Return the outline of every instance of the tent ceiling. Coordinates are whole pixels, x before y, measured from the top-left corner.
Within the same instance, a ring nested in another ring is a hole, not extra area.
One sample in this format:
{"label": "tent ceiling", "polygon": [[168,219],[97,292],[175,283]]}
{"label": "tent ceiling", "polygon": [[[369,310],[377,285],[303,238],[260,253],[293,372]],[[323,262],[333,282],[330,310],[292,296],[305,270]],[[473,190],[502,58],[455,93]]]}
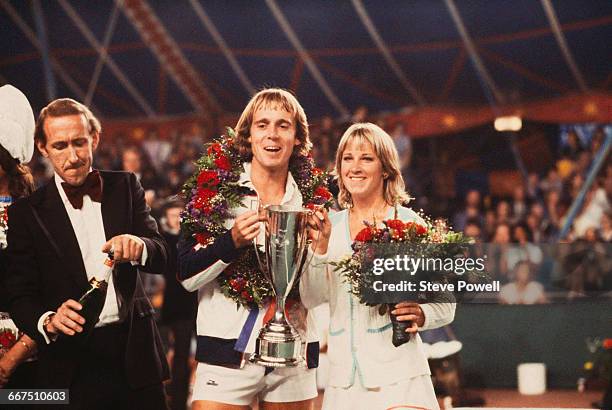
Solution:
{"label": "tent ceiling", "polygon": [[[310,116],[339,115],[343,106],[350,111],[363,104],[374,111],[394,111],[421,103],[428,105],[486,105],[497,99],[485,90],[487,81],[481,76],[449,10],[449,4],[454,5],[472,43],[476,54],[505,103],[517,103],[581,92],[581,86],[560,47],[545,10],[546,1],[524,0],[453,1],[449,0],[327,1],[261,1],[193,0],[182,2],[155,0],[124,0],[127,7],[121,7],[108,41],[108,51],[115,68],[104,64],[95,87],[92,103],[106,117],[144,117],[148,105],[156,115],[195,113],[193,100],[177,82],[179,77],[208,91],[223,112],[238,112],[247,101],[250,87],[279,86],[294,89]],[[100,56],[65,9],[67,4],[85,24],[99,44],[103,44],[115,3],[111,1],[40,1],[50,56],[55,62],[56,96],[68,96],[83,100],[65,80],[68,76],[86,94]],[[609,92],[612,85],[612,2],[605,0],[553,1],[551,5],[572,59],[589,90]],[[0,81],[9,82],[25,90],[38,110],[48,101],[42,54],[24,32],[24,26],[37,34],[37,21],[31,1],[0,0]],[[150,24],[130,17],[125,8],[147,4],[185,59],[187,77],[173,75],[137,29],[136,24]]]}

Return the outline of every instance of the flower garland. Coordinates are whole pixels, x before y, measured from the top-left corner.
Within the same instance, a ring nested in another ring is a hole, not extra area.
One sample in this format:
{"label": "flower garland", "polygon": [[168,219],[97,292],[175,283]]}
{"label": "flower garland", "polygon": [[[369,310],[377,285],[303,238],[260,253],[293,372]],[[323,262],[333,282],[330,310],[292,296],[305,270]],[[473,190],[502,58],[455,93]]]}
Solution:
{"label": "flower garland", "polygon": [[[227,134],[205,146],[205,152],[196,162],[196,170],[183,186],[183,194],[187,202],[186,208],[182,213],[181,227],[185,235],[195,238],[198,244],[205,247],[214,242],[216,238],[228,231],[224,224],[235,217],[233,209],[243,206],[242,201],[245,195],[253,194],[252,190],[238,181],[243,170],[243,164],[248,160],[241,156],[235,144],[235,133],[231,128],[227,128]],[[248,248],[217,277],[217,281],[224,295],[241,305],[248,306],[256,305],[261,307],[273,296],[273,292],[258,264],[254,247]],[[327,174],[314,166],[311,155],[298,154],[292,157],[289,168],[301,194],[304,206],[313,209],[317,206],[323,206],[327,208],[331,205],[332,196],[326,186]]]}

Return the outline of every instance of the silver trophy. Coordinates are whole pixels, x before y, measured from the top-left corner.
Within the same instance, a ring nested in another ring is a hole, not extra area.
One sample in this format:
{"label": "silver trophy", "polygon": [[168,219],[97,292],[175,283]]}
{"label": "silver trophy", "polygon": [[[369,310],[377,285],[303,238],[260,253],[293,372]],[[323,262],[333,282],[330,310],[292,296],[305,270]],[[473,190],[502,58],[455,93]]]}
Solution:
{"label": "silver trophy", "polygon": [[[299,278],[304,268],[307,264],[308,246],[310,242],[307,236],[308,217],[314,213],[306,208],[278,205],[266,206],[262,211],[266,213],[265,230],[265,260],[261,261],[258,255],[260,266],[271,286],[276,297],[276,309],[274,317],[262,328],[256,342],[255,353],[250,357],[250,361],[263,366],[274,367],[294,367],[304,363],[304,349],[305,343],[300,337],[298,332],[290,325],[285,316],[285,302],[294,284]],[[254,244],[257,249],[258,244],[255,239]]]}

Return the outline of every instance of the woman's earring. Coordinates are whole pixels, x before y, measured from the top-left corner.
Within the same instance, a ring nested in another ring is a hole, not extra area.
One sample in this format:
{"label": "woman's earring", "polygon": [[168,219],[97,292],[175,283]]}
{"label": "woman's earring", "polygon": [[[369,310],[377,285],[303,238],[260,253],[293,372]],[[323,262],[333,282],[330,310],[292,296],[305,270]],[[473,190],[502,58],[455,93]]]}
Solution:
{"label": "woman's earring", "polygon": [[387,173],[383,173],[383,179],[387,179],[388,178],[388,174]]}

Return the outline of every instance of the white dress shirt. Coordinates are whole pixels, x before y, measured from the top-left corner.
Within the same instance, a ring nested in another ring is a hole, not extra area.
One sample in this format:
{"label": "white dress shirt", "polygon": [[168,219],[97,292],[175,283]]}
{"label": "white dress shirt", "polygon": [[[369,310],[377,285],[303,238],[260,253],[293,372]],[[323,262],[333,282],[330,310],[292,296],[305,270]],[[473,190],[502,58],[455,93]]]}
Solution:
{"label": "white dress shirt", "polygon": [[[102,280],[101,275],[105,267],[104,262],[107,256],[101,249],[106,241],[100,202],[92,201],[89,195],[84,195],[82,209],[76,209],[72,206],[62,186],[63,179],[56,172],[54,181],[68,215],[78,243],[83,260],[88,281],[95,277]],[[102,327],[119,321],[119,309],[112,274],[108,279],[108,284],[105,302],[98,321],[95,327]],[[47,312],[39,318],[38,327],[48,344],[50,341],[42,325],[46,317],[53,312]],[[147,255],[145,242],[138,238],[143,246],[143,253],[141,259],[141,266],[145,263]],[[136,261],[131,263],[135,265]]]}

